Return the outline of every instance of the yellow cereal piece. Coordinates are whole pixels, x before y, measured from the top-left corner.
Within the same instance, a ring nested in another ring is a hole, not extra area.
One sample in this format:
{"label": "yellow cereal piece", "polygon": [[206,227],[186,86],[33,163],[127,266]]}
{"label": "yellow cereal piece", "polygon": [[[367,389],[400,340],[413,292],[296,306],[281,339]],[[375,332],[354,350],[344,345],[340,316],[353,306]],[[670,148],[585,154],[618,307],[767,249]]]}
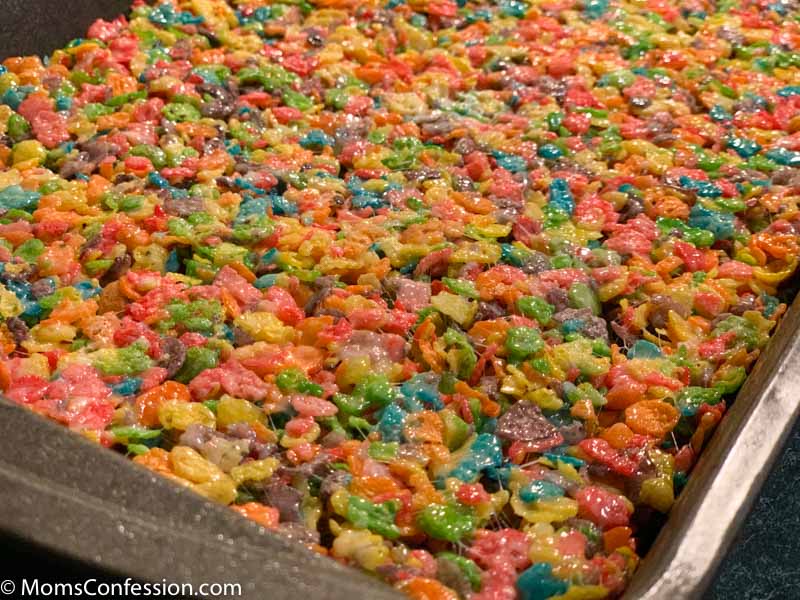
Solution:
{"label": "yellow cereal piece", "polygon": [[539,388],[526,394],[525,398],[538,406],[544,410],[559,410],[563,405],[563,401],[558,397],[554,391],[548,388]]}
{"label": "yellow cereal piece", "polygon": [[515,513],[530,523],[546,523],[559,522],[577,516],[578,512],[578,505],[576,500],[564,497],[544,499],[528,504],[522,501],[517,494],[513,494],[510,501],[510,504]]}
{"label": "yellow cereal piece", "polygon": [[674,502],[674,494],[672,478],[667,476],[661,476],[645,480],[642,484],[639,497],[640,501],[663,513],[668,512]]}
{"label": "yellow cereal piece", "polygon": [[169,453],[170,464],[175,474],[194,483],[203,483],[225,475],[217,466],[206,459],[195,450],[187,446],[175,446]]}
{"label": "yellow cereal piece", "polygon": [[23,312],[24,308],[21,302],[14,293],[8,290],[4,285],[0,284],[0,316],[7,319],[8,318],[17,316]]}
{"label": "yellow cereal piece", "polygon": [[203,496],[224,505],[231,504],[236,498],[237,493],[236,488],[232,480],[226,476],[226,477],[202,483],[190,485],[190,489]]}
{"label": "yellow cereal piece", "polygon": [[373,534],[367,531],[359,530],[344,529],[340,535],[333,541],[333,556],[354,561],[363,568],[369,571],[374,571],[389,559],[390,551],[383,542],[383,538],[379,535]]}
{"label": "yellow cereal piece", "polygon": [[222,427],[227,427],[236,423],[246,423],[250,424],[262,421],[264,414],[262,410],[251,402],[240,398],[236,398],[229,395],[223,395],[218,401],[216,413],[217,424]]}
{"label": "yellow cereal piece", "polygon": [[298,437],[296,437],[286,434],[285,433],[281,439],[280,444],[283,447],[290,449],[302,444],[314,442],[319,436],[321,432],[320,426],[316,423],[309,429],[309,431]]}
{"label": "yellow cereal piece", "polygon": [[239,327],[258,341],[263,341],[271,343],[285,343],[293,340],[295,332],[293,328],[285,326],[274,314],[263,311],[243,313],[235,319],[234,324]]}
{"label": "yellow cereal piece", "polygon": [[21,168],[33,166],[37,166],[42,163],[47,155],[47,150],[38,140],[26,140],[15,144],[12,156],[13,164]]}
{"label": "yellow cereal piece", "polygon": [[260,460],[252,461],[234,467],[229,474],[237,486],[248,481],[256,482],[266,480],[270,478],[281,463],[274,456]]}
{"label": "yellow cereal piece", "polygon": [[77,330],[74,326],[61,322],[53,322],[45,324],[39,324],[33,327],[30,331],[30,337],[35,342],[45,344],[55,344],[67,342],[71,342],[77,334]]}
{"label": "yellow cereal piece", "polygon": [[468,326],[473,320],[477,310],[477,303],[470,301],[464,297],[446,292],[442,292],[432,298],[431,303],[435,308],[455,321],[462,326]]}
{"label": "yellow cereal piece", "polygon": [[557,596],[552,596],[550,600],[601,600],[609,595],[608,589],[600,585],[571,585],[565,593]]}
{"label": "yellow cereal piece", "polygon": [[137,247],[133,251],[134,264],[133,268],[137,269],[158,271],[163,273],[165,270],[165,264],[168,257],[168,253],[167,249],[157,244],[151,244]]}
{"label": "yellow cereal piece", "polygon": [[189,402],[184,402],[172,400],[163,403],[159,408],[158,415],[161,425],[166,429],[173,429],[185,431],[189,426],[195,423],[214,428],[216,423],[216,419],[214,413],[207,407],[201,403]]}

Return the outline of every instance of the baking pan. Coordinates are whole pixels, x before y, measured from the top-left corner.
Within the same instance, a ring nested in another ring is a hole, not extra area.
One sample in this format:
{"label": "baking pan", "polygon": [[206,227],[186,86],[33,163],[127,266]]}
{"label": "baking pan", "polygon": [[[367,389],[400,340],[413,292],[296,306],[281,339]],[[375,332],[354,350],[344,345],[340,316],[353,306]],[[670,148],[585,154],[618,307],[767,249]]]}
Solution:
{"label": "baking pan", "polygon": [[0,530],[62,556],[102,568],[110,574],[151,582],[189,583],[196,589],[203,583],[240,583],[243,598],[295,599],[304,597],[335,600],[361,598],[388,599],[401,597],[390,588],[364,574],[306,550],[303,546],[268,532],[226,508],[213,503],[60,426],[6,400],[0,399]]}
{"label": "baking pan", "polygon": [[[389,587],[262,529],[228,509],[215,504],[23,408],[0,398],[0,530],[73,560],[94,565],[110,573],[143,581],[191,583],[240,583],[243,598],[293,599],[304,593],[321,599],[400,598]],[[794,422],[800,403],[800,298],[787,314],[703,453],[651,549],[647,553],[624,596],[625,600],[700,599],[750,506]]]}
{"label": "baking pan", "polygon": [[[348,569],[275,535],[223,508],[22,408],[0,399],[0,531],[48,551],[97,568],[113,576],[156,582],[241,584],[241,598],[295,599],[301,595],[322,599],[399,598],[398,594],[360,572]],[[696,465],[689,480],[625,594],[624,599],[684,599],[701,598],[794,423],[800,403],[800,301],[795,301]],[[47,52],[82,34],[95,18],[114,16],[128,7],[129,0],[70,0],[66,12],[63,3],[50,0],[4,0],[0,26],[0,56]]]}
{"label": "baking pan", "polygon": [[687,485],[672,508],[668,519],[640,566],[623,598],[632,600],[691,599],[700,598],[712,579],[720,562],[748,512],[796,420],[800,406],[800,298],[796,298],[781,321],[765,352],[760,358],[693,469]]}

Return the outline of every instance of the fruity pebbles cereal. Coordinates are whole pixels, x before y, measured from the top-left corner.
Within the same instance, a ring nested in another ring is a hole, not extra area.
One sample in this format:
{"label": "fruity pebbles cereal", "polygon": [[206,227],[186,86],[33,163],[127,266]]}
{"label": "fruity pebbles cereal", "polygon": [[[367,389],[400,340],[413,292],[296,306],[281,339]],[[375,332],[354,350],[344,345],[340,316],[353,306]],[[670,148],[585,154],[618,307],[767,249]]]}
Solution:
{"label": "fruity pebbles cereal", "polygon": [[8,58],[0,69],[0,383],[5,396],[259,523],[420,599],[596,599],[620,596],[637,565],[637,537],[670,509],[697,457],[786,309],[778,289],[797,269],[800,223],[800,24],[797,3],[780,0],[175,0],[153,4],[136,0],[128,17],[93,23],[86,36],[47,57]]}

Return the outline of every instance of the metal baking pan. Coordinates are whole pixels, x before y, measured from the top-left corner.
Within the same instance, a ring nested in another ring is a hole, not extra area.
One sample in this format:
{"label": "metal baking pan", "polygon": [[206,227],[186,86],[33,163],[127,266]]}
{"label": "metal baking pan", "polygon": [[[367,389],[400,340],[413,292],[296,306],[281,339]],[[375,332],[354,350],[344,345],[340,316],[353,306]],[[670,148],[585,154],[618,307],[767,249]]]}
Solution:
{"label": "metal baking pan", "polygon": [[53,553],[97,567],[108,573],[147,582],[189,583],[197,590],[203,583],[240,583],[243,598],[295,599],[304,597],[334,600],[360,598],[398,598],[392,589],[357,571],[306,550],[302,545],[269,533],[226,508],[213,503],[63,428],[21,407],[0,398],[0,530]]}
{"label": "metal baking pan", "polygon": [[[57,555],[87,565],[115,577],[130,577],[139,581],[192,583],[240,583],[242,598],[292,599],[303,596],[325,599],[401,598],[396,592],[364,574],[314,554],[130,462],[22,408],[0,399],[0,532]],[[795,301],[702,455],[662,529],[648,551],[624,596],[625,600],[701,599],[798,415],[800,395],[800,300]],[[0,57],[47,52],[82,34],[95,18],[115,16],[126,9],[130,0],[68,0],[68,11],[56,0],[4,0],[0,28]]]}
{"label": "metal baking pan", "polygon": [[749,510],[796,420],[800,407],[800,297],[798,297],[784,316],[768,346],[760,358],[693,469],[687,485],[672,508],[669,517],[634,577],[624,598],[648,600],[701,598],[714,576],[718,566]]}

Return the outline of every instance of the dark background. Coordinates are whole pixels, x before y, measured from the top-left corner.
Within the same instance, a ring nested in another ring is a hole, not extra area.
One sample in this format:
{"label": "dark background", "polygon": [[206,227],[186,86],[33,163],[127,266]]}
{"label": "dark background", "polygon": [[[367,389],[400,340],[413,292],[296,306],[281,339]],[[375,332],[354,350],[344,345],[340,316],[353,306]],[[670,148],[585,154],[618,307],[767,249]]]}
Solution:
{"label": "dark background", "polygon": [[[795,426],[789,441],[749,515],[742,515],[743,524],[707,595],[710,600],[744,599],[749,600],[800,599],[796,584],[800,579],[800,426]],[[130,0],[0,0],[0,57],[49,52],[82,35],[94,19],[101,17],[109,19],[126,10]],[[48,556],[39,549],[18,540],[0,536],[0,568],[4,573],[29,574],[55,582],[103,576],[97,571],[69,561]]]}

